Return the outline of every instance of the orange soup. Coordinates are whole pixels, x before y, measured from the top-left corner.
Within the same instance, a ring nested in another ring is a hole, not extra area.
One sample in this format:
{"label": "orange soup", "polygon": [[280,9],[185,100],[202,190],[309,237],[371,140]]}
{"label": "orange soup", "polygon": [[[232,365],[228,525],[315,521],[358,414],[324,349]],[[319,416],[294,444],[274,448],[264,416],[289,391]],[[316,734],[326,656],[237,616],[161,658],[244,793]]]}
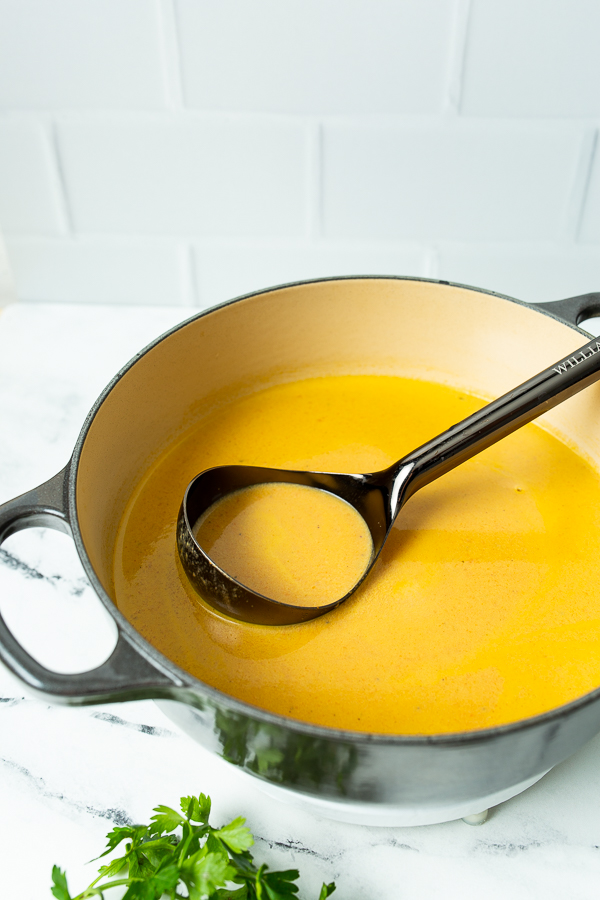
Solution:
{"label": "orange soup", "polygon": [[435,383],[388,376],[326,376],[262,389],[212,410],[159,459],[133,494],[120,527],[114,563],[116,604],[142,635],[175,662],[205,682],[250,704],[307,722],[351,730],[397,734],[431,734],[476,729],[505,723],[549,710],[600,685],[600,598],[597,585],[600,556],[600,478],[581,456],[533,423],[527,426],[417,493],[401,512],[375,568],[353,596],[333,612],[310,622],[289,626],[256,626],[228,619],[208,606],[189,584],[179,562],[175,537],[177,514],[187,484],[199,471],[215,465],[242,464],[327,471],[367,472],[383,468],[484,404],[480,399]]}
{"label": "orange soup", "polygon": [[194,533],[200,545],[213,561],[237,581],[268,598],[291,605],[307,607],[325,606],[345,596],[362,577],[371,559],[373,546],[369,530],[364,520],[348,503],[325,491],[291,483],[269,483],[236,491],[213,504],[195,525]]}

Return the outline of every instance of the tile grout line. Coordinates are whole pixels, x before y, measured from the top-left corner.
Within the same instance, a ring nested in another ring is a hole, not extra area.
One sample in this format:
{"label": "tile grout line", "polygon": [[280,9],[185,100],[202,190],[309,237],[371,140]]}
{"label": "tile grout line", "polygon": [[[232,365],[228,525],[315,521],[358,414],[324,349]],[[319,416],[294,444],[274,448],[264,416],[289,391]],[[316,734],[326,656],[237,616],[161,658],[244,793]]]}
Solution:
{"label": "tile grout line", "polygon": [[463,90],[469,27],[471,15],[471,0],[456,0],[454,11],[453,22],[450,44],[449,62],[444,103],[444,112],[451,117],[460,116]]}
{"label": "tile grout line", "polygon": [[423,250],[425,258],[426,277],[437,279],[440,279],[440,249],[438,245],[431,245],[423,247]]}
{"label": "tile grout line", "polygon": [[308,125],[307,151],[307,191],[306,208],[307,226],[306,230],[308,239],[311,244],[318,244],[322,235],[322,185],[323,181],[322,162],[322,123],[318,120]]}
{"label": "tile grout line", "polygon": [[63,223],[64,232],[63,236],[75,237],[76,231],[64,169],[56,121],[51,118],[47,123],[47,128],[46,132],[53,161],[53,175],[54,187],[58,200],[59,213]]}
{"label": "tile grout line", "polygon": [[196,308],[202,307],[202,291],[200,285],[200,281],[198,267],[198,255],[194,248],[194,244],[189,240],[183,247],[185,253],[183,274],[184,282],[184,298],[188,301],[190,306]]}
{"label": "tile grout line", "polygon": [[582,140],[578,161],[572,187],[571,196],[568,204],[565,239],[575,246],[581,242],[581,234],[589,189],[597,153],[598,132],[595,127],[593,130],[586,131]]}
{"label": "tile grout line", "polygon": [[178,112],[185,111],[182,65],[182,61],[176,11],[172,0],[155,0],[159,48],[161,60],[167,109],[171,112]]}

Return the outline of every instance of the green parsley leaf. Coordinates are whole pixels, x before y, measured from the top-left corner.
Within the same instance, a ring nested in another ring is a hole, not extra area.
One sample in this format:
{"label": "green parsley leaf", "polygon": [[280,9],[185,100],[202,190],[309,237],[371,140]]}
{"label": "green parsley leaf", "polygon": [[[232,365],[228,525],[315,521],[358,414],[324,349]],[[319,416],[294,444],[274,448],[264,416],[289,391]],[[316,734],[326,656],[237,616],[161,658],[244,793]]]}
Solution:
{"label": "green parsley leaf", "polygon": [[159,900],[161,895],[157,893],[155,887],[148,881],[137,881],[132,883],[126,892],[123,896],[123,900]]}
{"label": "green parsley leaf", "polygon": [[127,857],[121,857],[110,862],[109,865],[102,866],[97,870],[102,877],[111,877],[122,871],[127,865],[128,860]]}
{"label": "green parsley leaf", "polygon": [[152,868],[154,872],[163,864],[167,863],[172,860],[177,851],[178,842],[174,835],[170,835],[162,838],[148,840],[141,843],[138,849],[138,854],[141,854]]}
{"label": "green parsley leaf", "polygon": [[237,871],[230,865],[229,856],[219,841],[213,839],[212,846],[217,849],[210,849],[208,841],[200,850],[186,860],[181,867],[181,877],[188,889],[190,900],[198,900],[205,897],[212,897],[217,889],[224,886],[226,882],[234,880]]}
{"label": "green parsley leaf", "polygon": [[263,896],[269,900],[289,900],[289,898],[294,898],[298,891],[298,886],[293,882],[299,878],[299,874],[298,870],[291,870],[275,872],[269,872],[267,866],[263,865],[259,870],[257,877],[257,896],[262,900]]}
{"label": "green parsley leaf", "polygon": [[201,897],[209,896],[228,881],[233,881],[236,875],[236,871],[222,855],[214,852],[209,852],[204,858],[197,861],[194,865],[193,870],[195,885],[199,890]]}
{"label": "green parsley leaf", "polygon": [[164,893],[172,893],[175,889],[179,880],[179,866],[172,864],[162,869],[155,873],[147,880],[133,883],[124,896],[123,900],[160,900]]}
{"label": "green parsley leaf", "polygon": [[[243,817],[239,817],[217,829],[208,823],[212,800],[204,795],[181,797],[181,808],[185,818],[169,806],[156,806],[149,826],[135,826],[115,827],[107,836],[108,849],[101,856],[108,855],[125,840],[125,854],[100,867],[98,877],[80,894],[72,898],[69,892],[65,873],[57,866],[53,867],[51,891],[56,900],[83,900],[94,897],[103,897],[110,888],[127,887],[123,900],[161,900],[165,895],[174,900],[238,900],[297,900],[299,874],[297,870],[270,871],[265,863],[258,869],[249,850],[254,841]],[[322,886],[319,900],[326,900],[335,889],[334,883]]]}
{"label": "green parsley leaf", "polygon": [[203,849],[205,854],[214,853],[220,856],[229,864],[230,859],[228,851],[226,847],[218,837],[218,831],[214,831],[208,835],[206,842]]}
{"label": "green parsley leaf", "polygon": [[179,826],[184,824],[185,820],[181,816],[181,815],[171,808],[163,805],[160,805],[154,808],[155,815],[151,817],[152,824],[150,825],[149,832],[150,835],[160,835],[166,832],[172,832]]}
{"label": "green parsley leaf", "polygon": [[145,833],[148,829],[144,826],[126,826],[122,827],[116,826],[112,831],[107,834],[107,849],[95,859],[99,859],[113,851],[119,843],[126,839],[130,839],[134,842],[141,837],[141,832]]}
{"label": "green parsley leaf", "polygon": [[202,793],[197,797],[181,797],[181,809],[188,819],[192,821],[204,824],[208,823],[211,809],[211,799]]}
{"label": "green parsley leaf", "polygon": [[173,863],[168,865],[167,865],[155,873],[153,877],[153,880],[157,888],[161,888],[162,893],[172,891],[176,888],[179,880],[179,867]]}
{"label": "green parsley leaf", "polygon": [[248,889],[246,885],[242,885],[241,887],[233,890],[223,889],[219,889],[214,893],[215,900],[247,900],[248,896]]}
{"label": "green parsley leaf", "polygon": [[241,853],[230,851],[230,855],[240,875],[253,880],[258,870],[254,863],[252,856],[247,850]]}
{"label": "green parsley leaf", "polygon": [[129,868],[128,874],[130,879],[136,879],[142,877],[141,869],[139,859],[137,854],[134,853],[129,856],[128,860]]}
{"label": "green parsley leaf", "polygon": [[250,848],[254,844],[254,840],[249,828],[245,826],[245,818],[239,817],[228,824],[215,831],[214,835],[218,837],[232,850],[236,853],[240,853]]}
{"label": "green parsley leaf", "polygon": [[58,900],[72,900],[71,896],[69,893],[67,884],[66,873],[57,866],[55,865],[52,870],[52,878],[53,884],[51,891],[54,896]]}

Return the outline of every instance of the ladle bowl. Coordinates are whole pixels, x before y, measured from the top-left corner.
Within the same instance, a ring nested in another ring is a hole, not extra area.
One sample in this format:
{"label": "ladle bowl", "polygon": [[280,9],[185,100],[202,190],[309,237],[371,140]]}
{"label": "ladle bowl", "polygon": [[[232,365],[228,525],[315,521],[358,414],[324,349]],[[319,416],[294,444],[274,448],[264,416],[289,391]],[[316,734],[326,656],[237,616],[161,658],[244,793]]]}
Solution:
{"label": "ladle bowl", "polygon": [[[185,572],[200,595],[215,608],[234,618],[255,624],[272,625],[294,624],[321,616],[338,606],[353,594],[370,572],[403,505],[420,489],[594,382],[600,377],[600,342],[594,338],[569,357],[565,357],[408,454],[386,469],[372,473],[356,474],[288,470],[239,465],[213,467],[197,475],[188,486],[180,509],[177,526],[177,546]],[[210,507],[232,492],[249,487],[269,483],[292,483],[326,491],[346,501],[362,516],[371,534],[373,549],[368,565],[359,579],[346,594],[332,602],[320,605],[298,606],[267,597],[237,580],[211,558],[194,534],[194,526]]]}

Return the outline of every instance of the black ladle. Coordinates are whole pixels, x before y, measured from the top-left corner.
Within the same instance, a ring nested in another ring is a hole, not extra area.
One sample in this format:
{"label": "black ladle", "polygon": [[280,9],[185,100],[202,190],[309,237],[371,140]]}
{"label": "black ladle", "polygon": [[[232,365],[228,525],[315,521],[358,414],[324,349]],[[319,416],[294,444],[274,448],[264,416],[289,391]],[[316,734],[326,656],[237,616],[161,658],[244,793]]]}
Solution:
{"label": "black ladle", "polygon": [[[373,567],[400,509],[415,492],[594,382],[600,377],[600,340],[593,339],[570,356],[561,360],[408,454],[388,468],[374,473],[350,474],[299,471],[238,465],[215,467],[200,473],[188,486],[180,510],[177,527],[177,541],[180,557],[187,576],[203,598],[215,608],[234,618],[257,624],[291,624],[310,620],[330,611],[352,595]],[[373,540],[373,552],[368,566],[359,581],[342,598],[321,606],[301,607],[280,602],[261,595],[237,581],[212,561],[195,539],[192,529],[202,514],[215,502],[231,492],[254,485],[274,482],[304,485],[330,492],[351,504],[365,520]]]}

